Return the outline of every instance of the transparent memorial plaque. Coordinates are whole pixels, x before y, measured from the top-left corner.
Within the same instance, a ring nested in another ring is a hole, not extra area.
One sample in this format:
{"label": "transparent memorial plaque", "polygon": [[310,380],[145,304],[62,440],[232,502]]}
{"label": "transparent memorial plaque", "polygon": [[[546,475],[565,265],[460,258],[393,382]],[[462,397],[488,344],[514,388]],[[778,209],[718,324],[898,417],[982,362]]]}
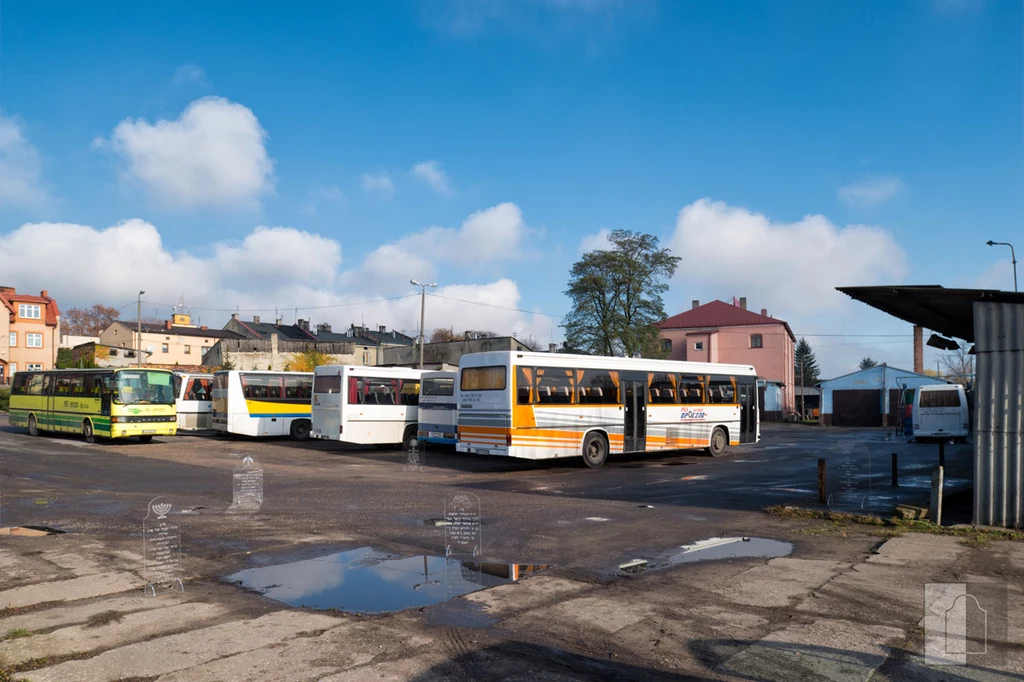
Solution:
{"label": "transparent memorial plaque", "polygon": [[227,513],[253,514],[259,511],[263,503],[263,469],[253,456],[248,455],[241,458],[233,473],[233,494],[231,506],[227,509]]}
{"label": "transparent memorial plaque", "polygon": [[407,471],[421,471],[425,463],[426,447],[426,442],[418,438],[411,438],[405,447],[406,461],[404,468]]}
{"label": "transparent memorial plaque", "polygon": [[180,527],[176,520],[171,517],[175,514],[173,502],[169,497],[159,496],[150,502],[143,523],[143,550],[144,562],[143,577],[146,582],[145,593],[150,596],[170,591],[184,591],[180,568]]}
{"label": "transparent memorial plaque", "polygon": [[481,531],[480,502],[478,497],[471,493],[458,493],[447,498],[445,504],[445,555],[451,557],[465,556],[476,557],[481,554]]}
{"label": "transparent memorial plaque", "polygon": [[872,504],[872,464],[870,451],[864,442],[846,438],[840,438],[827,461],[828,489],[827,503],[831,511],[870,511]]}

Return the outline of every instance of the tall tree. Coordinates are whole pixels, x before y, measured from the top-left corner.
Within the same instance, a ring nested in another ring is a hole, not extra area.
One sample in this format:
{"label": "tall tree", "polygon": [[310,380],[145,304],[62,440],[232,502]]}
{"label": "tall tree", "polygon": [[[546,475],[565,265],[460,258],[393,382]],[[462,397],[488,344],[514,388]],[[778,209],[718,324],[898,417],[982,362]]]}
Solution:
{"label": "tall tree", "polygon": [[564,321],[567,347],[576,348],[598,355],[613,355],[659,357],[664,354],[658,341],[658,329],[653,325],[666,317],[662,297],[668,286],[666,280],[672,277],[680,259],[667,249],[659,248],[659,239],[652,235],[624,230],[614,230],[608,237],[611,249],[587,252],[573,265],[566,293],[572,300],[572,309]]}
{"label": "tall tree", "polygon": [[877,361],[869,357],[865,357],[860,361],[859,366],[860,370],[868,369],[874,367],[878,365]]}
{"label": "tall tree", "polygon": [[463,340],[462,336],[455,333],[452,327],[447,328],[435,328],[427,340],[428,343],[442,343]]}
{"label": "tall tree", "polygon": [[810,345],[802,336],[795,349],[794,360],[795,380],[797,385],[802,386],[813,386],[820,381],[820,371],[813,351]]}
{"label": "tall tree", "polygon": [[68,335],[89,336],[97,336],[115,320],[120,317],[120,312],[117,308],[107,307],[97,303],[90,308],[68,308],[61,317],[61,325],[64,333]]}

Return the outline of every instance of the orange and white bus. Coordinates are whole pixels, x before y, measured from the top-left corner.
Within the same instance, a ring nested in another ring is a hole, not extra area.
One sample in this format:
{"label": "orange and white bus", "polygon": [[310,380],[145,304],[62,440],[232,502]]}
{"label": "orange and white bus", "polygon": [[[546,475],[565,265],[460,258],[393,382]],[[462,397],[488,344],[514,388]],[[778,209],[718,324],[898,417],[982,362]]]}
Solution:
{"label": "orange and white bus", "polygon": [[753,366],[510,351],[469,354],[461,358],[457,386],[457,451],[535,459],[581,456],[592,469],[602,466],[610,454],[701,448],[718,457],[730,446],[759,441],[759,424],[755,370]]}

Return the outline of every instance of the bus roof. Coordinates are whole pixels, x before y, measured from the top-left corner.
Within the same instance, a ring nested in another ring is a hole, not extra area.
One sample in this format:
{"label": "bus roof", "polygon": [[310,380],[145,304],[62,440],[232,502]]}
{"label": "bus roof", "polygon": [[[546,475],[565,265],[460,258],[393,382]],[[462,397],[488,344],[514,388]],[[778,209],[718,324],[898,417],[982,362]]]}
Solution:
{"label": "bus roof", "polygon": [[234,369],[232,370],[221,370],[214,373],[215,374],[223,374],[240,373],[262,375],[274,375],[313,376],[312,372],[277,371],[267,370],[242,370]]}
{"label": "bus roof", "polygon": [[425,370],[405,367],[389,367],[354,365],[320,365],[313,370],[316,375],[339,375],[344,373],[356,376],[369,376],[389,378],[420,378]]}
{"label": "bus roof", "polygon": [[520,351],[496,351],[466,354],[460,360],[460,368],[496,364],[534,365],[560,367],[596,368],[627,371],[649,369],[657,371],[688,373],[726,373],[746,375],[756,375],[755,366],[718,363],[707,363],[638,358],[629,358]]}

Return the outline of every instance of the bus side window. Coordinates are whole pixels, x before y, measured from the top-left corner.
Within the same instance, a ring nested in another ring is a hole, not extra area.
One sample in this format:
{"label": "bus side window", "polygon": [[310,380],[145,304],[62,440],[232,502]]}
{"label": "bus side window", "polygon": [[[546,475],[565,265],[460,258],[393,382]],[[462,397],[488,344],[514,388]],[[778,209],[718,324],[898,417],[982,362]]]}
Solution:
{"label": "bus side window", "polygon": [[705,392],[702,377],[695,375],[681,374],[677,376],[677,382],[679,398],[679,402],[683,404],[701,404],[705,403]]}
{"label": "bus side window", "polygon": [[517,403],[523,405],[528,405],[533,403],[532,389],[533,377],[535,374],[535,368],[525,367],[521,366],[517,368]]}

